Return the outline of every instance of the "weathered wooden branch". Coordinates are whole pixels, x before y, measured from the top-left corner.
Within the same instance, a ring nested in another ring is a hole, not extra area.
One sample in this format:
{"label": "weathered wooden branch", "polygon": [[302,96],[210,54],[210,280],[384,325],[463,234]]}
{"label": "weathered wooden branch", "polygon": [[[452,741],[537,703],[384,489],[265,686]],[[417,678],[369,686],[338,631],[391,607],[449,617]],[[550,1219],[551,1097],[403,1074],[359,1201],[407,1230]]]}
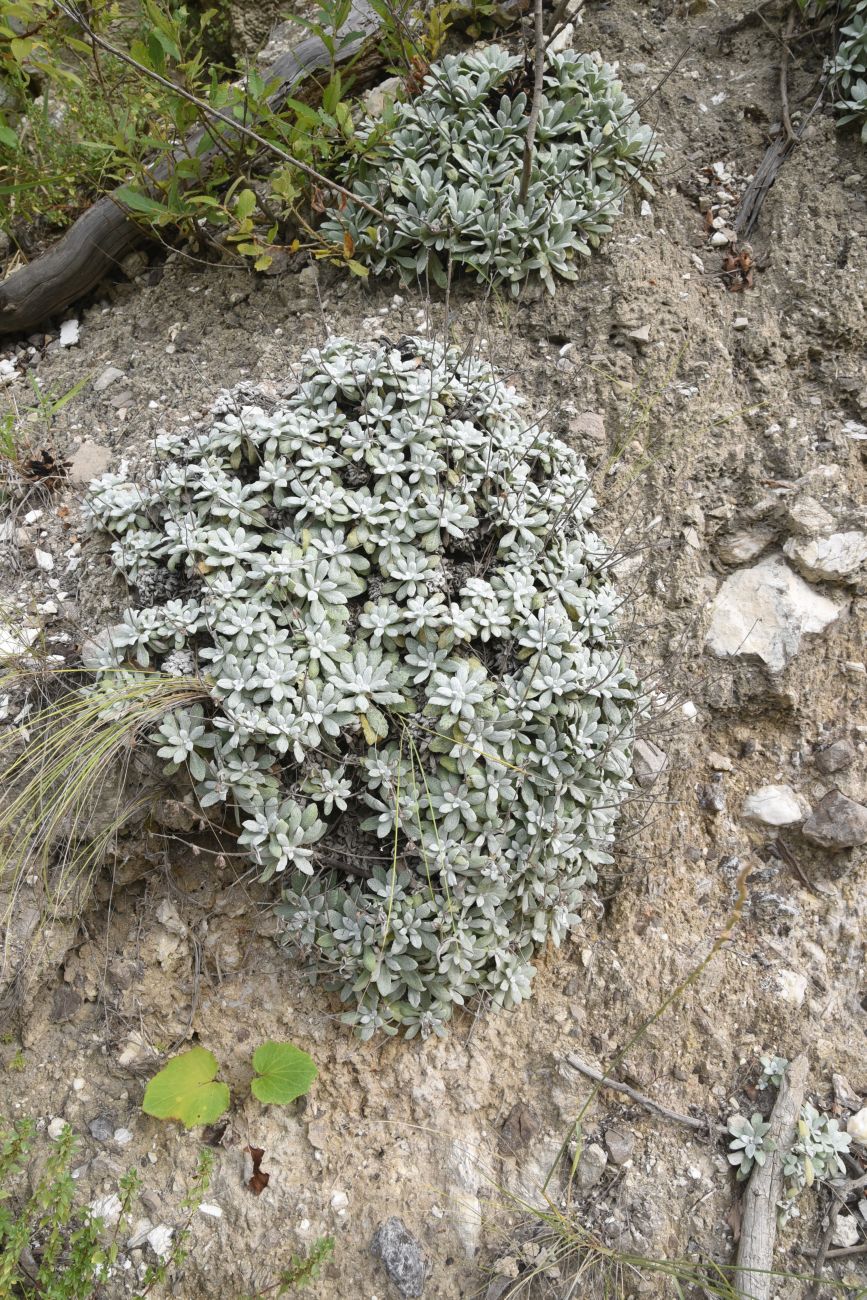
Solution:
{"label": "weathered wooden branch", "polygon": [[[107,274],[114,270],[125,254],[148,238],[148,232],[111,193],[86,210],[54,246],[0,283],[0,334],[26,332],[50,315],[56,314],[93,289]],[[262,71],[266,80],[280,79],[280,84],[269,100],[269,108],[276,113],[301,82],[315,71],[330,66],[330,56],[321,39],[311,35]],[[336,53],[335,58],[342,62],[372,49],[380,21],[366,0],[354,0],[347,21],[348,30],[360,33]],[[185,142],[184,150],[193,156],[208,133],[207,127],[196,127]],[[385,61],[378,55],[367,63],[369,75],[381,72]],[[170,169],[165,161],[151,172],[155,180],[166,180]],[[222,144],[230,136],[221,132]]]}
{"label": "weathered wooden branch", "polygon": [[783,1158],[793,1141],[806,1087],[808,1060],[806,1054],[800,1054],[790,1065],[784,1077],[771,1117],[766,1143],[773,1146],[763,1165],[755,1165],[744,1194],[744,1208],[734,1282],[734,1289],[740,1300],[769,1300],[771,1292],[773,1260],[777,1218],[777,1204],[783,1189]]}
{"label": "weathered wooden branch", "polygon": [[583,1062],[572,1053],[566,1056],[567,1063],[575,1070],[605,1087],[623,1093],[647,1109],[666,1119],[686,1126],[694,1130],[706,1133],[712,1130],[712,1122],[708,1119],[701,1119],[689,1116],[670,1110],[626,1084],[606,1076]]}

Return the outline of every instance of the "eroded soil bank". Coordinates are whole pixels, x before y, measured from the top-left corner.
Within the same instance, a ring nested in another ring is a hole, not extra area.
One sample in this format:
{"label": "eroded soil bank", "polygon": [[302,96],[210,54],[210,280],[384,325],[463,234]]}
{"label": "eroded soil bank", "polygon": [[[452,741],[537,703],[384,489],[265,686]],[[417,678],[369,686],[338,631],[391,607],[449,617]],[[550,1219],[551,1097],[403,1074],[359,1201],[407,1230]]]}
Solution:
{"label": "eroded soil bank", "polygon": [[[692,16],[618,1],[590,6],[576,41],[620,62],[628,90],[641,99],[683,58],[646,107],[667,153],[652,208],[636,201],[576,284],[506,302],[461,289],[450,304],[450,327],[459,342],[474,337],[595,468],[603,531],[619,547],[633,653],[671,698],[653,739],[668,760],[662,776],[639,792],[615,883],[564,949],[540,960],[534,999],[512,1014],[458,1018],[445,1040],[359,1044],[347,1034],[326,994],[308,986],[275,944],[270,888],[245,882],[194,837],[177,809],[153,837],[125,837],[80,928],[55,926],[52,955],[9,1026],[0,1091],[4,1112],[67,1119],[84,1140],[80,1179],[90,1198],[108,1194],[130,1163],[141,1167],[150,1225],[175,1224],[196,1157],[196,1138],[140,1114],[142,1087],[163,1053],[195,1039],[215,1051],[240,1099],[218,1150],[209,1214],[198,1214],[177,1295],[196,1300],[267,1287],[291,1255],[328,1231],[337,1237],[334,1257],[309,1295],[374,1299],[396,1294],[369,1248],[377,1224],[398,1214],[428,1255],[427,1300],[484,1295],[495,1260],[503,1276],[518,1272],[521,1247],[512,1195],[533,1199],[590,1088],[567,1058],[605,1067],[736,918],[728,942],[618,1066],[620,1076],[671,1109],[721,1119],[753,1104],[746,1090],[758,1052],[811,1053],[810,1096],[831,1107],[833,1071],[867,1098],[864,849],[824,850],[799,831],[745,816],[744,801],[767,786],[788,786],[814,810],[829,790],[867,799],[863,578],[818,564],[815,539],[864,530],[864,428],[867,418],[867,154],[817,114],[767,200],[754,241],[754,288],[730,293],[704,221],[709,204],[733,208],[778,116],[778,44],[761,23],[716,40],[739,13],[722,7]],[[2,597],[65,651],[102,625],[123,598],[81,530],[79,499],[88,474],[148,454],[155,432],[205,412],[216,390],[244,379],[278,385],[305,350],[332,331],[363,339],[442,329],[443,305],[391,285],[364,285],[310,270],[266,278],[155,253],[134,277],[82,312],[77,346],[39,348],[35,374],[57,396],[86,374],[92,379],[55,422],[51,446],[73,460],[73,481],[36,515],[19,511],[3,535]],[[584,1135],[609,1157],[598,1182],[572,1192],[575,1220],[615,1247],[642,1255],[732,1261],[737,1192],[721,1146],[604,1091],[585,1116]],[[265,1038],[289,1038],[314,1054],[321,1076],[308,1100],[284,1111],[246,1102],[251,1047]],[[803,1273],[822,1230],[812,1195],[780,1240],[779,1266]],[[258,1198],[243,1185],[243,1147],[264,1147],[271,1183]],[[623,1295],[663,1293],[666,1284],[645,1271],[620,1270]],[[840,1262],[829,1275],[867,1287],[863,1256]],[[601,1275],[584,1277],[573,1294],[603,1294]],[[779,1297],[804,1296],[807,1284],[791,1279],[776,1286]],[[819,751],[840,740],[843,766],[832,767]],[[151,1248],[146,1242],[126,1254],[134,1270]],[[538,1293],[571,1294],[552,1278]],[[26,405],[25,379],[8,388]]]}

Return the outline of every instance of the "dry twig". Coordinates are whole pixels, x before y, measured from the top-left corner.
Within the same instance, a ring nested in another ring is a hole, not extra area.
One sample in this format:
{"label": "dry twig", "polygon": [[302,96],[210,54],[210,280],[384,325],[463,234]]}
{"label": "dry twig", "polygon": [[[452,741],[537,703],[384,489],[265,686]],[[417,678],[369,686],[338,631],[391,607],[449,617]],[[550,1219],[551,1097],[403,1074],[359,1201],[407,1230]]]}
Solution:
{"label": "dry twig", "polygon": [[701,1119],[689,1116],[670,1110],[626,1084],[606,1076],[581,1061],[570,1053],[566,1058],[568,1064],[575,1070],[605,1087],[623,1093],[644,1107],[666,1119],[686,1126],[696,1131],[707,1132],[713,1128],[711,1119]]}

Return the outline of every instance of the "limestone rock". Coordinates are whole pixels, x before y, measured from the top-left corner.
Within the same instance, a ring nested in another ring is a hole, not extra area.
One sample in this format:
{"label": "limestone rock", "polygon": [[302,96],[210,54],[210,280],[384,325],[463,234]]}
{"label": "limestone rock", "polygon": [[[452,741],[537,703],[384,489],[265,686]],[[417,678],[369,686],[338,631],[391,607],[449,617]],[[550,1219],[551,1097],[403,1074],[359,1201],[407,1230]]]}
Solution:
{"label": "limestone rock", "polygon": [[788,826],[802,822],[809,812],[809,807],[788,784],[763,786],[745,799],[743,807],[743,814],[747,819],[772,827]]}
{"label": "limestone rock", "polygon": [[774,538],[774,530],[768,526],[759,525],[755,527],[740,529],[734,532],[716,536],[715,540],[717,552],[723,563],[733,565],[746,563],[756,558],[764,551]]}
{"label": "limestone rock", "polygon": [[389,1277],[402,1297],[422,1297],[427,1269],[427,1259],[420,1244],[412,1235],[399,1217],[393,1216],[379,1224],[372,1239],[371,1250],[374,1255],[380,1258]]}
{"label": "limestone rock", "polygon": [[832,1238],[832,1245],[843,1248],[850,1248],[856,1246],[860,1241],[861,1237],[859,1225],[854,1215],[847,1213],[839,1215],[836,1221]]}
{"label": "limestone rock", "polygon": [[832,790],[824,796],[802,828],[804,837],[818,846],[831,850],[843,850],[867,843],[867,807],[847,797],[837,790]]}
{"label": "limestone rock", "polygon": [[853,1141],[862,1145],[867,1146],[867,1107],[863,1107],[856,1113],[850,1117],[847,1123],[847,1131]]}
{"label": "limestone rock", "polygon": [[636,783],[643,788],[652,786],[665,769],[668,761],[666,754],[652,742],[640,738],[635,741],[633,753],[633,770]]}
{"label": "limestone rock", "polygon": [[85,441],[78,448],[71,459],[69,473],[72,482],[78,484],[86,484],[105,472],[110,463],[112,454],[109,449],[91,441]]}
{"label": "limestone rock", "polygon": [[627,1129],[623,1127],[614,1126],[607,1129],[604,1136],[605,1145],[612,1163],[619,1166],[624,1164],[631,1158],[635,1143],[634,1135]]}
{"label": "limestone rock", "polygon": [[579,1190],[586,1192],[598,1184],[602,1177],[607,1164],[608,1158],[606,1151],[596,1143],[589,1143],[584,1149],[581,1155],[576,1172],[576,1180]]}
{"label": "limestone rock", "polygon": [[711,605],[710,622],[705,643],[710,653],[719,658],[735,658],[762,663],[772,672],[780,672],[798,652],[803,634],[823,632],[840,615],[840,605],[817,593],[792,570],[779,555],[772,555],[753,567],[732,573],[722,584]]}
{"label": "limestone rock", "polygon": [[833,529],[835,522],[834,517],[811,496],[802,496],[787,504],[783,512],[782,522],[787,531],[791,534],[802,537],[813,537],[819,534]]}
{"label": "limestone rock", "polygon": [[826,537],[807,539],[790,538],[784,545],[784,551],[803,575],[811,581],[856,582],[867,557],[867,534],[855,530],[834,533]]}

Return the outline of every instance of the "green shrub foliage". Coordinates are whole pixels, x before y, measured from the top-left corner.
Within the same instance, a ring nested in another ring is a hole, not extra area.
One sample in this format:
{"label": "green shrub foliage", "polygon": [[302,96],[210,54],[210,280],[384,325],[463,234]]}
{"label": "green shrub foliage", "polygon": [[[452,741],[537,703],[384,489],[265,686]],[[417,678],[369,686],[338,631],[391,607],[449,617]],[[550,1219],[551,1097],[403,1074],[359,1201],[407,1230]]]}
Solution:
{"label": "green shrub foliage", "polygon": [[275,405],[255,404],[256,390],[219,401],[210,427],[159,436],[161,462],[145,484],[106,474],[91,487],[92,523],[113,534],[113,560],[141,598],[91,653],[103,669],[189,672],[196,663],[206,676],[211,702],[171,713],[154,739],[169,774],[187,767],[201,805],[237,818],[239,844],[263,873],[284,880],[285,938],[350,1006],[344,1018],[366,1038],[377,1030],[439,1031],[454,1006],[482,992],[501,1007],[517,1003],[530,992],[532,952],[550,937],[558,943],[575,921],[584,888],[608,857],[619,804],[629,786],[631,733],[640,693],[618,645],[605,547],[586,524],[594,505],[584,464],[572,449],[521,411],[521,400],[484,362],[415,338],[365,347],[337,337],[306,357],[295,391]]}
{"label": "green shrub foliage", "polygon": [[515,294],[530,272],[537,272],[552,293],[556,276],[576,279],[576,261],[591,252],[622,210],[624,191],[633,180],[651,190],[645,176],[657,156],[651,129],[641,124],[634,103],[624,92],[614,68],[594,56],[569,51],[552,56],[547,65],[529,190],[524,203],[518,198],[532,89],[522,59],[494,46],[480,51],[445,58],[432,67],[419,96],[393,107],[386,144],[348,162],[341,179],[358,195],[381,209],[389,222],[372,226],[370,214],[352,203],[331,211],[320,233],[339,245],[348,234],[356,257],[377,273],[395,267],[406,281],[427,274],[444,285],[448,259],[474,273],[480,282],[507,283]]}
{"label": "green shrub foliage", "polygon": [[830,75],[837,97],[836,107],[841,116],[840,123],[857,122],[861,127],[861,139],[867,144],[867,0],[849,0],[843,7],[839,47],[830,67]]}

